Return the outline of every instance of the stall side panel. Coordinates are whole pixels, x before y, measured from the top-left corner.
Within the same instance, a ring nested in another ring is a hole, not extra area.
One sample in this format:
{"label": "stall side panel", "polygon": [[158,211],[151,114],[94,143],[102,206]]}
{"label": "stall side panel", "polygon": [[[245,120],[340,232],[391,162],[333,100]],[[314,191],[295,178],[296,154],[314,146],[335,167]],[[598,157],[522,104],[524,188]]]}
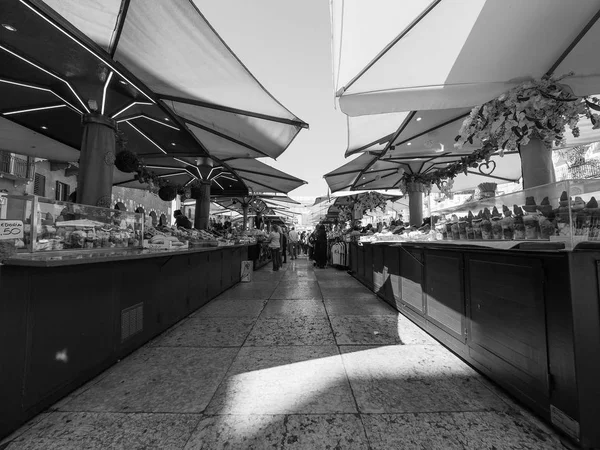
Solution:
{"label": "stall side panel", "polygon": [[98,373],[114,361],[114,318],[115,314],[113,269],[111,264],[91,264],[84,265],[29,269],[37,282],[32,284],[27,339],[28,352],[24,376],[24,410],[46,406],[72,389],[71,384],[80,384],[80,380],[86,380]]}
{"label": "stall side panel", "polygon": [[536,409],[547,412],[549,407],[547,346],[543,289],[543,273],[539,259],[496,255],[487,255],[483,258],[471,254],[467,259],[468,269],[469,295],[469,344],[471,357],[485,367],[496,381],[510,389],[515,389],[524,395]]}
{"label": "stall side panel", "polygon": [[20,267],[2,266],[0,270],[0,352],[2,359],[0,366],[0,389],[2,393],[0,404],[0,439],[21,423],[24,419],[22,407],[23,375],[25,368],[25,363],[27,343],[27,317],[29,302],[30,279],[28,270]]}
{"label": "stall side panel", "polygon": [[461,253],[453,252],[436,251],[427,249],[425,253],[426,281],[426,312],[428,319],[455,338],[465,343],[466,338],[465,331],[465,301],[463,285],[463,259]]}
{"label": "stall side panel", "polygon": [[402,303],[420,315],[424,315],[425,309],[423,287],[423,254],[422,250],[408,248],[404,246],[400,248],[400,271]]}

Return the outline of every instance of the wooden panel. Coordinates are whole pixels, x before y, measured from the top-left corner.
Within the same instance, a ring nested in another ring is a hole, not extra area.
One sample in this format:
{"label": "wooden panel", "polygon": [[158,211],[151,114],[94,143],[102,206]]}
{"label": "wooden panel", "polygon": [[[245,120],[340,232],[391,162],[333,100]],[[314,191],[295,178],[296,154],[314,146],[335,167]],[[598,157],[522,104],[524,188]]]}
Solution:
{"label": "wooden panel", "polygon": [[519,371],[516,376],[531,390],[547,392],[547,365],[545,315],[543,296],[543,280],[541,266],[538,260],[513,257],[491,257],[487,260],[469,258],[470,331],[469,336],[470,345],[484,352],[489,352]]}
{"label": "wooden panel", "polygon": [[231,273],[232,269],[233,249],[229,248],[224,248],[219,252],[222,253],[221,264],[221,289],[225,290],[231,287]]}
{"label": "wooden panel", "polygon": [[400,261],[399,248],[394,245],[386,248],[385,253],[385,262],[388,278],[386,283],[387,285],[385,299],[395,308],[400,309],[401,290]]}
{"label": "wooden panel", "polygon": [[581,441],[585,448],[600,448],[600,427],[598,426],[600,414],[600,390],[598,386],[598,376],[600,372],[600,300],[599,296],[600,282],[600,251],[598,251],[598,242],[588,246],[589,250],[574,251],[570,256],[570,278],[571,282],[575,359],[579,398]]}
{"label": "wooden panel", "polygon": [[382,290],[385,282],[384,271],[384,245],[378,244],[380,245],[371,245],[372,253],[372,277],[373,289],[376,294],[384,296]]}
{"label": "wooden panel", "polygon": [[426,297],[426,315],[441,327],[459,339],[465,339],[464,329],[465,301],[463,287],[462,254],[455,252],[439,252],[427,251],[425,255]]}
{"label": "wooden panel", "polygon": [[[113,282],[116,287],[114,292],[115,300],[114,330],[112,334],[118,358],[128,354],[168,327],[167,322],[164,317],[159,304],[163,297],[166,301],[179,296],[179,287],[175,284],[171,285],[171,280],[165,279],[165,274],[161,273],[161,269],[170,259],[164,256],[155,258],[123,262],[113,265]],[[139,303],[143,303],[143,331],[121,342],[121,311]]]}
{"label": "wooden panel", "polygon": [[27,339],[27,312],[28,308],[30,283],[29,270],[18,267],[0,266],[0,352],[2,359],[0,363],[0,439],[21,423],[21,400],[25,363]]}
{"label": "wooden panel", "polygon": [[425,314],[422,282],[423,262],[422,252],[419,250],[410,249],[401,246],[400,257],[401,296],[401,301],[421,314]]}
{"label": "wooden panel", "polygon": [[87,368],[100,365],[113,354],[114,316],[112,268],[111,264],[91,264],[85,265],[35,269],[31,271],[35,281],[31,286],[31,296],[27,339],[28,351],[25,372],[23,405],[25,409],[32,407],[65,385],[79,377]]}
{"label": "wooden panel", "polygon": [[188,282],[190,291],[190,310],[195,311],[209,301],[208,290],[208,279],[206,275],[207,268],[209,264],[209,253],[196,253],[190,255],[190,273]]}
{"label": "wooden panel", "polygon": [[365,246],[363,245],[359,245],[357,246],[358,252],[358,270],[357,274],[359,279],[360,280],[364,282],[366,278],[365,277],[365,271],[366,267],[365,262]]}
{"label": "wooden panel", "polygon": [[375,246],[368,244],[363,245],[364,251],[364,261],[365,267],[364,278],[364,282],[368,287],[372,289],[373,285],[373,247]]}
{"label": "wooden panel", "polygon": [[205,269],[204,274],[208,280],[208,288],[207,293],[209,300],[215,297],[222,292],[221,276],[222,260],[222,252],[219,250],[208,252],[208,265]]}
{"label": "wooden panel", "polygon": [[197,277],[197,272],[190,265],[190,260],[188,255],[181,255],[169,258],[160,265],[160,272],[159,277],[163,281],[158,289],[160,296],[158,299],[159,309],[159,321],[161,329],[166,329],[185,317],[191,309],[191,297],[189,287],[189,279],[195,274]]}
{"label": "wooden panel", "polygon": [[350,246],[350,269],[353,274],[357,274],[358,270],[358,247],[356,243],[351,243]]}

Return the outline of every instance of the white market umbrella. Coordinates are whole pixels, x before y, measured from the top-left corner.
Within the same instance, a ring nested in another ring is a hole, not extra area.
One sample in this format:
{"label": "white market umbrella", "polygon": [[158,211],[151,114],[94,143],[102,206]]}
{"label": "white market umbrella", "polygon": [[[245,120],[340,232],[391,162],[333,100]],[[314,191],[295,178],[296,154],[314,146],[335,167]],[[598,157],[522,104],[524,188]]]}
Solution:
{"label": "white market umbrella", "polygon": [[597,44],[600,39],[600,0],[582,0],[575,2],[560,0],[419,0],[405,1],[353,2],[341,0],[331,0],[333,64],[335,89],[342,111],[351,116],[356,116],[409,111],[470,107],[485,103],[530,78],[537,78],[550,73],[560,76],[573,71],[575,75],[565,80],[578,96],[600,93],[600,61],[597,57]]}

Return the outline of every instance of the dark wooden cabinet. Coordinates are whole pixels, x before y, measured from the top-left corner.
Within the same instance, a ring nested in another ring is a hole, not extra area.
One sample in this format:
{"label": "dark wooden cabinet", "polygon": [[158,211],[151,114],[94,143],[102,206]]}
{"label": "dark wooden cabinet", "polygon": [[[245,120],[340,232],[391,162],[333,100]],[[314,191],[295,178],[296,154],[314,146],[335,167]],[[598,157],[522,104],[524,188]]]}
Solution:
{"label": "dark wooden cabinet", "polygon": [[401,302],[416,312],[420,315],[424,315],[425,311],[425,307],[423,291],[423,252],[419,249],[401,247],[400,254],[400,282]]}
{"label": "dark wooden cabinet", "polygon": [[433,251],[427,251],[425,257],[425,269],[426,302],[425,309],[427,318],[443,329],[452,336],[464,342],[466,338],[465,302],[463,284],[463,257],[455,252]]}
{"label": "dark wooden cabinet", "polygon": [[600,447],[600,391],[597,380],[600,370],[600,245],[590,245],[570,252],[520,249],[503,250],[446,244],[402,243],[370,246],[371,253],[352,243],[351,254],[356,254],[355,276],[364,283],[369,272],[373,274],[373,290],[383,299],[475,368],[490,378],[562,432],[574,439],[584,448]]}
{"label": "dark wooden cabinet", "polygon": [[0,439],[26,421],[176,323],[238,281],[241,261],[247,259],[247,247],[236,247],[172,254],[159,254],[149,258],[44,267],[29,267],[4,265],[0,267],[0,341],[2,360],[0,367],[0,384],[2,391],[0,406]]}

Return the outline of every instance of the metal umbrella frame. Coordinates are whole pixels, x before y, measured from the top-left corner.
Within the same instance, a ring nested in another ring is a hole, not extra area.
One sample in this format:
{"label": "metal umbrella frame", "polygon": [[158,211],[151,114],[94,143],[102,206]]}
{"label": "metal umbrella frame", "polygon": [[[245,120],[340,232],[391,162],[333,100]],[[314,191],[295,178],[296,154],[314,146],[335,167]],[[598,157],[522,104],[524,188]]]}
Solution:
{"label": "metal umbrella frame", "polygon": [[[77,162],[82,139],[81,116],[95,111],[116,121],[127,143],[127,148],[140,156],[148,167],[167,167],[156,172],[159,176],[177,177],[173,172],[180,170],[199,180],[199,172],[193,167],[197,158],[210,157],[233,182],[222,184],[223,191],[235,194],[253,187],[233,167],[244,169],[240,160],[254,162],[254,157],[278,157],[307,124],[292,114],[267,92],[223,41],[190,0],[175,0],[167,3],[138,0],[99,2],[88,0],[7,0],[0,4],[0,126],[9,151],[58,161]],[[125,184],[126,177],[117,175],[115,184]],[[287,185],[279,189],[287,192]]]}

